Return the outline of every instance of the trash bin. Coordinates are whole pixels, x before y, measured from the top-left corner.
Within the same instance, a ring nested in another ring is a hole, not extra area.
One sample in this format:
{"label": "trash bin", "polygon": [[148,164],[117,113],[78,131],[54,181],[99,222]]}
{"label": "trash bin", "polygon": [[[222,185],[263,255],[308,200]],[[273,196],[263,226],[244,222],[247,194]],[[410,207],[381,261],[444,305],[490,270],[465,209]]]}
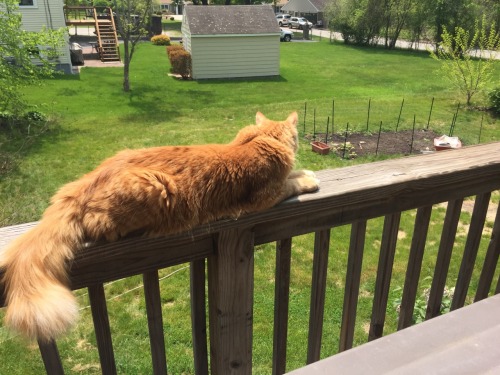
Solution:
{"label": "trash bin", "polygon": [[307,22],[303,27],[303,39],[305,40],[309,40],[309,26]]}
{"label": "trash bin", "polygon": [[162,29],[162,16],[160,15],[153,15],[151,18],[151,33],[154,35],[161,35],[163,30]]}
{"label": "trash bin", "polygon": [[73,65],[84,65],[83,48],[77,43],[71,43],[70,50],[70,56],[72,64]]}

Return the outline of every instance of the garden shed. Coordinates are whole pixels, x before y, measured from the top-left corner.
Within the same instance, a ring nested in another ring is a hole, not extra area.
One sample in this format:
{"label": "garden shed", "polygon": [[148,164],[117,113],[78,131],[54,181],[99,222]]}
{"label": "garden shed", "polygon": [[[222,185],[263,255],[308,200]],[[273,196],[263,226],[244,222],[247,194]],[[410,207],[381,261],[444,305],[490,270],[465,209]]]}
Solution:
{"label": "garden shed", "polygon": [[280,30],[273,11],[271,5],[263,5],[197,6],[191,5],[185,7],[182,28],[184,48],[192,55],[192,79],[252,77],[275,76],[279,75],[280,54]]}

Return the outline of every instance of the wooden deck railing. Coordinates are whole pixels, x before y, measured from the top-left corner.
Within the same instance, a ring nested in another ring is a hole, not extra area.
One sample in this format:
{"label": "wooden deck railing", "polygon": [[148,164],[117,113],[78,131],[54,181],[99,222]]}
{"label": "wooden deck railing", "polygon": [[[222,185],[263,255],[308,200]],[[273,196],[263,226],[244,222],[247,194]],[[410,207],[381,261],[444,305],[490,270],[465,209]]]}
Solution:
{"label": "wooden deck railing", "polygon": [[64,11],[66,26],[75,26],[75,35],[78,34],[77,26],[93,26],[96,39],[96,49],[102,62],[120,61],[119,45],[117,31],[116,17],[113,12],[111,7],[99,6],[101,7],[87,6],[64,6]]}
{"label": "wooden deck railing", "polygon": [[81,25],[94,26],[96,17],[96,8],[92,6],[68,6],[64,5],[63,9],[65,20],[67,26],[76,26]]}
{"label": "wooden deck railing", "polygon": [[[252,370],[252,346],[254,246],[277,241],[274,318],[274,342],[272,374],[285,373],[292,237],[315,232],[308,341],[307,364],[320,358],[328,265],[330,232],[333,227],[352,224],[347,264],[339,350],[347,350],[353,346],[353,340],[368,219],[384,217],[384,222],[368,340],[376,339],[383,334],[399,226],[402,211],[417,209],[402,296],[399,330],[411,325],[422,261],[433,204],[448,202],[427,309],[427,319],[439,314],[463,201],[465,197],[476,196],[451,308],[460,308],[465,302],[492,192],[500,187],[500,142],[455,150],[317,172],[322,184],[319,192],[291,199],[267,211],[242,217],[237,220],[225,220],[198,228],[184,235],[151,239],[131,238],[112,243],[93,244],[79,253],[71,269],[71,280],[73,289],[88,288],[102,370],[103,374],[115,374],[116,370],[103,286],[104,282],[143,273],[154,374],[166,374],[166,361],[158,276],[158,269],[190,261],[191,273],[191,308],[195,374],[209,374],[208,357],[209,352],[211,374],[250,374]],[[489,295],[497,268],[500,249],[500,211],[497,211],[474,299],[478,301]],[[48,374],[63,374],[55,343],[39,345]],[[27,224],[0,229],[0,239],[4,244],[34,224]],[[208,313],[205,309],[205,263],[208,271]],[[208,314],[210,337],[210,352],[207,348],[206,314]],[[497,282],[495,293],[500,291]]]}

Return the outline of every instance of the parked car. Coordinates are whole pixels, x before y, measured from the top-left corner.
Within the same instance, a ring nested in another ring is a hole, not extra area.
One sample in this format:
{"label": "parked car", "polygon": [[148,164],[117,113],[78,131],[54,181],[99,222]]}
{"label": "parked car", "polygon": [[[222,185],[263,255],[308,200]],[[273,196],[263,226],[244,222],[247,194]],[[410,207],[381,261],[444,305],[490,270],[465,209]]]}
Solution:
{"label": "parked car", "polygon": [[305,18],[303,17],[291,17],[289,21],[289,27],[292,28],[303,29],[306,24],[307,24],[309,29],[313,28],[313,24]]}
{"label": "parked car", "polygon": [[280,34],[280,41],[289,42],[293,37],[293,32],[289,30],[285,30],[280,28],[281,33]]}
{"label": "parked car", "polygon": [[289,24],[289,20],[291,17],[290,15],[286,14],[279,14],[275,16],[278,22],[279,26],[288,26]]}

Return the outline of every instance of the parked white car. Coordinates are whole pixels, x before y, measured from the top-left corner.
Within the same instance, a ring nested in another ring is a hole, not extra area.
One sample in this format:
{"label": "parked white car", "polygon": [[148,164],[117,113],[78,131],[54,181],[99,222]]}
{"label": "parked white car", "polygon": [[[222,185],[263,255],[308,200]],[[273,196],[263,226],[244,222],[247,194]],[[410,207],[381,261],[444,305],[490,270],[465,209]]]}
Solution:
{"label": "parked white car", "polygon": [[280,28],[280,41],[289,42],[293,37],[293,32],[289,30],[285,30]]}
{"label": "parked white car", "polygon": [[277,17],[276,18],[280,27],[283,26],[287,26],[289,25],[289,21],[291,17],[290,15],[286,14],[279,14],[275,16]]}
{"label": "parked white car", "polygon": [[313,28],[313,24],[305,18],[303,17],[291,17],[289,21],[289,27],[292,28],[303,29],[306,24],[307,24],[309,29]]}

